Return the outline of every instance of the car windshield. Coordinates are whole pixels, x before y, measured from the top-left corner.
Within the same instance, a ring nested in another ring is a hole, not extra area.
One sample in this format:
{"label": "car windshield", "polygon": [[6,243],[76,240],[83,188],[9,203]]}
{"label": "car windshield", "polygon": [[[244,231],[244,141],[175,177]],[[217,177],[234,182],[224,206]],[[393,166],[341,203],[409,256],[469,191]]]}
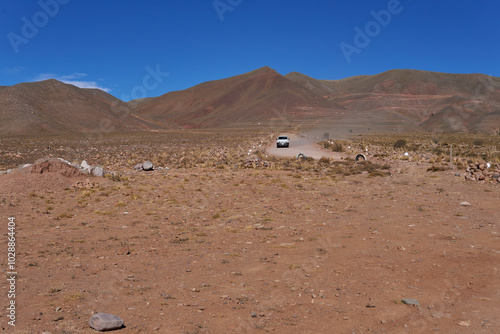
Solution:
{"label": "car windshield", "polygon": [[289,138],[285,136],[281,136],[277,138],[280,139],[285,140]]}

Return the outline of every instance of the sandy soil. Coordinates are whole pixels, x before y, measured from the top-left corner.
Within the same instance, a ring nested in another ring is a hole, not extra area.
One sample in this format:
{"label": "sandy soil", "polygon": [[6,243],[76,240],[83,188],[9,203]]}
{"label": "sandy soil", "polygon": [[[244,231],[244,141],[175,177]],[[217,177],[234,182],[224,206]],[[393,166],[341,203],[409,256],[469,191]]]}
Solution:
{"label": "sandy soil", "polygon": [[[126,327],[116,333],[429,333],[500,333],[500,276],[499,185],[487,183],[469,183],[447,172],[427,173],[423,167],[407,164],[391,177],[351,176],[335,180],[319,174],[284,171],[196,169],[131,174],[128,181],[114,182],[105,179],[55,178],[52,183],[47,175],[30,175],[29,182],[11,175],[0,175],[0,214],[2,234],[6,238],[8,216],[15,216],[17,225],[16,328],[8,327],[5,306],[0,317],[2,331],[8,333],[94,333],[87,322],[95,312],[112,313],[124,318]],[[421,307],[401,304],[403,298],[417,298]],[[2,304],[7,304],[7,283],[2,281]],[[0,263],[2,270],[7,268],[6,249]],[[31,187],[19,186],[26,181]]]}
{"label": "sandy soil", "polygon": [[315,159],[319,159],[323,157],[327,157],[332,158],[335,160],[340,160],[341,155],[336,153],[329,150],[324,149],[317,144],[319,140],[315,138],[309,136],[297,134],[279,134],[282,135],[287,135],[290,139],[290,148],[277,148],[276,145],[275,140],[270,142],[270,143],[266,148],[266,153],[273,155],[287,157],[297,157],[298,154],[301,153],[307,156]]}

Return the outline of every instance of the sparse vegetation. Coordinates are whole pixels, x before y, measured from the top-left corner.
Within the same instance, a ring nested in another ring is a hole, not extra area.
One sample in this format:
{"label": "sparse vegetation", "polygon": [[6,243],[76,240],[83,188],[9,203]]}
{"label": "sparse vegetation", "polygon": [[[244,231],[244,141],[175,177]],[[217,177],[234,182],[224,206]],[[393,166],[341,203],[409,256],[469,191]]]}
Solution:
{"label": "sparse vegetation", "polygon": [[396,149],[400,148],[404,148],[406,146],[407,142],[405,139],[399,139],[394,143],[393,147]]}

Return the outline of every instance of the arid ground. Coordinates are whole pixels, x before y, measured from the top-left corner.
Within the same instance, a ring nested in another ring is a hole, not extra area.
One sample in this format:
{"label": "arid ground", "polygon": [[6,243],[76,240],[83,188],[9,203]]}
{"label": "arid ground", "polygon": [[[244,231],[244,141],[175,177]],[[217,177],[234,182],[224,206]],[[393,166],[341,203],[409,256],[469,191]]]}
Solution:
{"label": "arid ground", "polygon": [[[200,136],[188,136],[184,140],[155,142],[141,137],[116,147],[112,140],[88,140],[84,151],[73,138],[60,145],[57,139],[40,139],[1,152],[5,165],[31,161],[48,152],[71,161],[87,159],[91,165],[100,164],[109,170],[120,171],[115,177],[64,176],[59,173],[27,174],[20,171],[0,176],[0,215],[4,249],[0,265],[7,272],[6,243],[8,217],[16,217],[16,328],[7,325],[7,280],[2,280],[1,330],[6,333],[94,333],[87,321],[96,312],[112,313],[124,319],[126,327],[115,332],[119,333],[500,333],[500,232],[499,227],[500,183],[495,181],[469,182],[463,178],[465,170],[430,168],[438,159],[408,157],[398,151],[394,155],[378,153],[370,156],[370,165],[355,166],[351,152],[335,152],[342,160],[323,159],[298,162],[294,159],[269,157],[268,168],[258,163],[266,151],[255,153],[254,147],[267,146],[265,139],[245,135],[234,148],[231,139],[215,135],[203,142],[209,152],[197,152]],[[141,158],[169,168],[146,172],[131,169]],[[420,306],[405,305],[402,299],[417,299]],[[245,163],[254,153],[261,157]]]}

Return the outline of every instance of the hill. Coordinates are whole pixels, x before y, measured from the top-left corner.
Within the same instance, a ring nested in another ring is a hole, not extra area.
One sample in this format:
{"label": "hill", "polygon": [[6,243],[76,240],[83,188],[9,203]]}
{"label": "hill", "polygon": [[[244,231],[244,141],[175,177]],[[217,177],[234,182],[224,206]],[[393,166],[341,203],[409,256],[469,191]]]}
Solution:
{"label": "hill", "polygon": [[303,108],[328,108],[330,103],[320,96],[305,89],[298,84],[284,77],[267,66],[248,73],[220,80],[207,82],[182,91],[173,92],[143,101],[134,109],[134,113],[161,124],[172,122],[183,128],[206,128],[256,125],[260,123],[269,123],[290,122],[307,115]]}
{"label": "hill", "polygon": [[141,130],[150,130],[158,127],[151,123],[137,118],[130,115],[130,109],[125,103],[109,94],[97,89],[83,89],[51,79],[45,81],[19,84],[13,86],[0,88],[0,130],[3,135],[38,135],[74,132],[78,133]]}
{"label": "hill", "polygon": [[500,133],[500,78],[477,74],[452,74],[411,70],[393,70],[374,75],[357,76],[340,80],[319,80],[294,71],[284,76],[269,67],[265,67],[225,79],[206,82],[181,91],[170,92],[158,97],[131,101],[126,103],[100,90],[79,88],[53,80],[0,87],[0,130],[4,135],[35,134],[153,130],[179,128],[207,128],[266,127],[272,128],[295,127],[329,133],[333,135],[345,133],[426,131],[437,132],[475,132]]}
{"label": "hill", "polygon": [[392,70],[377,75],[353,77],[341,80],[318,80],[294,73],[284,76],[318,94],[331,94],[328,98],[334,110],[341,110],[344,114],[332,128],[354,129],[358,131],[422,131],[445,132],[477,132],[500,133],[500,78],[477,74],[453,74],[411,70]]}

